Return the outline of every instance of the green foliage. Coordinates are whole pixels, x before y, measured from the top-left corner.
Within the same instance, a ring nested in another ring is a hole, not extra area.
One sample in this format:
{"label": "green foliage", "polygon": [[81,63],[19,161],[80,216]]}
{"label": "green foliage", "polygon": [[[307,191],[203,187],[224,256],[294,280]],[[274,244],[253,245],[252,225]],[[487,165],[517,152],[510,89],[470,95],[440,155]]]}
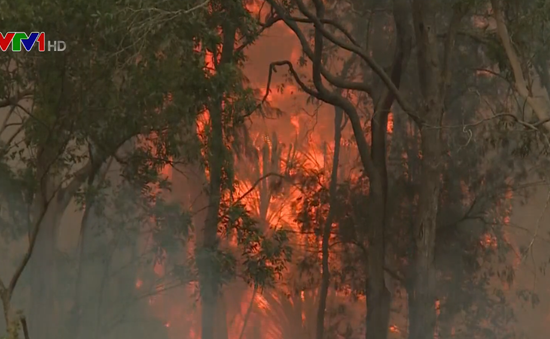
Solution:
{"label": "green foliage", "polygon": [[19,321],[13,321],[8,327],[7,334],[4,336],[2,336],[2,339],[20,339],[20,337],[21,337],[19,333],[21,329],[21,325]]}
{"label": "green foliage", "polygon": [[[187,243],[189,234],[192,229],[192,217],[188,212],[182,211],[180,204],[172,203],[168,203],[162,199],[157,199],[152,209],[151,213],[154,220],[153,239],[158,246],[168,255],[172,254],[173,255],[178,253],[181,246]],[[158,255],[162,255],[162,253],[158,253]]]}
{"label": "green foliage", "polygon": [[240,257],[244,266],[242,276],[245,281],[252,285],[263,287],[272,287],[284,270],[286,266],[286,262],[290,260],[292,253],[287,233],[284,229],[276,229],[270,234],[262,230],[259,226],[258,221],[253,219],[250,214],[245,205],[239,203],[222,207],[223,214],[220,216],[222,228],[222,234],[229,238],[235,236],[240,253]]}
{"label": "green foliage", "polygon": [[[241,48],[228,64],[216,65],[215,73],[205,62],[206,53],[212,53],[216,61],[221,49],[220,26],[233,26],[244,43],[251,44],[257,36],[259,26],[240,2],[230,2],[233,7],[221,9],[221,1],[211,1],[198,7],[195,1],[57,1],[0,1],[6,10],[1,12],[0,31],[44,31],[48,40],[63,40],[68,45],[65,52],[0,53],[0,100],[11,99],[19,90],[30,89],[32,104],[24,103],[14,108],[15,115],[20,116],[22,141],[15,139],[1,146],[0,173],[1,236],[18,238],[26,234],[30,210],[38,193],[55,194],[56,190],[72,182],[79,184],[79,190],[70,192],[80,205],[94,211],[88,217],[94,230],[107,239],[101,260],[112,261],[110,255],[121,249],[134,249],[145,228],[152,232],[153,254],[146,253],[129,267],[149,266],[154,261],[161,261],[187,282],[197,280],[196,265],[208,264],[221,274],[221,285],[235,279],[242,267],[246,281],[261,286],[272,285],[290,254],[284,231],[277,231],[270,235],[264,234],[241,206],[224,205],[222,214],[231,216],[231,220],[222,217],[221,225],[232,230],[239,230],[241,253],[237,255],[221,249],[208,253],[198,252],[196,257],[187,257],[186,248],[195,235],[192,215],[179,204],[167,202],[158,192],[171,189],[171,183],[159,173],[166,166],[174,167],[203,161],[200,151],[211,147],[207,127],[202,140],[196,131],[196,118],[214,103],[221,103],[224,139],[236,144],[246,132],[243,127],[244,117],[253,113],[257,105],[253,91],[245,86],[246,81],[240,69],[245,59]],[[233,150],[228,147],[220,156],[223,160],[223,192],[234,191]],[[73,173],[86,164],[90,164],[91,171],[83,178]],[[1,132],[11,137],[14,128]],[[76,280],[72,274],[64,282]]]}

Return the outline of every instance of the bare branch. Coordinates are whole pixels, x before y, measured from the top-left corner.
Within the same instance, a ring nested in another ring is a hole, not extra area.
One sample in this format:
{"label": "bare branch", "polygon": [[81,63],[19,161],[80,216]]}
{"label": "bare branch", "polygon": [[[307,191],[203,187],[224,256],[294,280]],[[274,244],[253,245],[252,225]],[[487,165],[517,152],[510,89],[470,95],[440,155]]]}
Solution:
{"label": "bare branch", "polygon": [[201,8],[203,8],[207,6],[209,4],[210,0],[207,0],[203,2],[184,11],[183,12],[184,14],[188,14]]}
{"label": "bare branch", "polygon": [[[0,294],[4,310],[4,317],[6,321],[6,326],[10,326],[10,321],[9,312],[11,312],[11,301],[15,288],[20,277],[27,265],[33,253],[35,246],[39,230],[43,220],[47,212],[52,199],[48,199],[44,204],[40,215],[34,222],[32,232],[29,238],[29,244],[26,252],[23,258],[17,267],[16,270],[11,278],[7,288],[0,278]],[[25,325],[26,327],[26,321],[25,319],[24,328],[24,332],[26,332]],[[28,333],[26,333],[26,337],[28,337]]]}
{"label": "bare branch", "polygon": [[31,88],[29,88],[19,92],[15,95],[13,96],[0,101],[0,108],[17,105],[20,101],[26,97],[31,95],[33,92]]}
{"label": "bare branch", "polygon": [[[333,26],[345,36],[349,41],[355,45],[355,46],[360,47],[359,43],[358,43],[349,31],[338,22],[334,20],[324,18],[319,20],[321,23],[326,24]],[[306,18],[298,17],[293,17],[292,15],[291,19],[297,22],[314,24],[315,22],[310,19]]]}
{"label": "bare branch", "polygon": [[307,85],[302,80],[299,75],[294,68],[292,63],[291,62],[287,60],[282,60],[284,61],[280,61],[272,62],[270,65],[270,72],[272,68],[274,72],[276,67],[277,66],[281,66],[285,65],[288,66],[290,72],[294,79],[302,90],[308,94],[320,100],[320,96],[318,92],[312,89]]}
{"label": "bare branch", "polygon": [[[346,50],[354,53],[360,56],[373,70],[390,90],[403,110],[417,123],[421,123],[422,119],[416,115],[415,111],[404,98],[401,93],[392,81],[391,78],[377,62],[367,53],[359,47],[351,43],[348,43],[339,39],[326,29],[323,24],[322,19],[312,13],[301,0],[294,1],[298,6],[299,10],[310,20],[314,23],[315,28],[327,39],[336,45]],[[305,53],[311,58],[314,56],[304,35],[298,27],[295,21],[284,13],[283,9],[273,0],[268,0],[277,12],[283,19],[289,28],[295,32],[301,43]],[[330,83],[332,81],[327,78]]]}
{"label": "bare branch", "polygon": [[272,77],[273,73],[276,73],[276,66],[280,66],[285,65],[289,67],[289,71],[294,79],[298,84],[300,88],[310,95],[317,98],[319,94],[312,90],[300,79],[299,74],[295,70],[291,62],[287,60],[272,62],[269,67],[268,77],[266,87],[265,93],[260,102],[254,109],[247,113],[242,116],[243,119],[248,117],[258,110],[265,103],[271,92],[270,86],[271,88]]}
{"label": "bare branch", "polygon": [[[282,7],[274,0],[268,0],[271,5],[280,17],[282,17],[286,25],[293,31],[300,41],[303,51],[313,62],[313,82],[317,91],[313,91],[307,86],[303,87],[304,90],[319,99],[335,106],[342,108],[350,120],[364,167],[366,172],[372,177],[377,175],[375,168],[370,156],[370,148],[364,136],[361,121],[355,105],[341,95],[339,90],[335,91],[330,91],[324,86],[321,76],[325,77],[330,83],[336,77],[327,72],[321,63],[321,59],[323,50],[323,37],[319,26],[324,25],[318,20],[323,19],[323,14],[316,18],[315,51],[312,51],[308,41],[302,31],[295,22],[287,15]],[[302,81],[298,81],[300,87],[305,85]],[[327,74],[331,76],[331,78],[327,78]],[[302,2],[301,6],[305,7]]]}
{"label": "bare branch", "polygon": [[0,126],[0,137],[8,126],[9,127],[10,124],[8,124],[9,119],[10,119],[14,112],[16,108],[15,104],[14,106],[12,106],[10,110],[4,119],[1,125]]}
{"label": "bare branch", "polygon": [[25,316],[21,316],[20,321],[21,323],[24,336],[24,339],[30,339],[29,334],[28,328],[27,321]]}
{"label": "bare branch", "polygon": [[545,201],[545,205],[543,209],[540,213],[537,219],[535,226],[535,230],[530,242],[526,249],[524,255],[523,253],[522,261],[524,261],[527,257],[529,253],[532,253],[534,243],[538,237],[542,219],[548,208],[550,204],[550,188],[548,191],[547,197]]}
{"label": "bare branch", "polygon": [[11,298],[12,294],[21,275],[28,263],[31,257],[35,247],[36,241],[40,227],[45,216],[47,212],[52,199],[50,199],[42,206],[42,210],[37,220],[34,221],[33,229],[31,234],[28,248],[24,256],[11,279],[8,288],[8,292]]}
{"label": "bare branch", "polygon": [[[313,61],[314,53],[309,44],[308,40],[293,18],[287,15],[281,7],[275,0],[268,0],[271,5],[274,6],[278,16],[282,18],[285,23],[297,36],[301,44],[303,51],[309,59]],[[320,74],[332,85],[339,88],[344,89],[357,90],[372,94],[372,88],[363,82],[352,82],[346,81],[328,71],[323,65],[320,65]],[[320,25],[322,20],[315,18]],[[361,51],[359,47],[353,45],[357,49]],[[316,24],[315,20],[309,19]],[[351,34],[347,33],[346,34],[351,36]]]}

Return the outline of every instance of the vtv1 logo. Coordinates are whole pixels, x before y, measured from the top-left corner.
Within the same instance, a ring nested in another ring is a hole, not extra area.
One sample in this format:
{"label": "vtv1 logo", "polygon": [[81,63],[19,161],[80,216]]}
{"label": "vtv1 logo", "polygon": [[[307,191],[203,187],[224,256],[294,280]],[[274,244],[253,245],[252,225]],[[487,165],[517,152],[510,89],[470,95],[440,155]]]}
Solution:
{"label": "vtv1 logo", "polygon": [[9,32],[5,34],[0,33],[0,49],[4,52],[6,52],[11,44],[11,51],[16,52],[20,52],[24,49],[25,51],[30,52],[35,44],[38,43],[38,52],[46,52],[46,46],[48,51],[61,52],[66,50],[66,43],[63,41],[45,41],[45,32],[33,32],[29,34],[22,32]]}

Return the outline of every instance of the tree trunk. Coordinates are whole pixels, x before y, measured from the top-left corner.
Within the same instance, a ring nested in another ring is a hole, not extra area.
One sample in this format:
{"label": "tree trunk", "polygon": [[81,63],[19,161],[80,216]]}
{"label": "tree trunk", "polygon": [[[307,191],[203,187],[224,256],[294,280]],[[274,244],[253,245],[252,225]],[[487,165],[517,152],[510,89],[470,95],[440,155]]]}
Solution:
{"label": "tree trunk", "polygon": [[[99,217],[96,214],[96,200],[92,194],[87,194],[85,201],[85,210],[81,220],[79,239],[79,252],[77,272],[77,279],[75,289],[75,299],[73,309],[75,317],[75,338],[80,339],[94,339],[98,337],[100,330],[97,325],[99,321],[100,306],[103,295],[103,285],[106,278],[105,273],[105,268],[110,262],[110,253],[112,250],[105,252],[105,246],[108,246],[108,241],[105,230],[101,229]],[[95,181],[95,173],[88,178],[88,185],[100,184],[104,182],[108,171],[111,167],[113,159],[111,158],[104,167]]]}
{"label": "tree trunk", "polygon": [[32,305],[29,322],[31,337],[43,339],[56,339],[57,326],[56,316],[57,311],[55,306],[56,302],[55,293],[56,295],[56,240],[57,230],[59,226],[60,218],[56,204],[52,202],[40,226],[40,231],[37,236],[33,255],[31,261],[31,301]]}
{"label": "tree trunk", "polygon": [[435,329],[436,319],[435,303],[436,299],[435,291],[436,287],[434,262],[435,234],[439,202],[440,182],[440,145],[439,130],[423,130],[422,137],[422,171],[417,220],[414,228],[415,246],[412,285],[409,308],[409,339],[420,339],[433,338]]}
{"label": "tree trunk", "polygon": [[443,105],[446,87],[450,78],[449,63],[449,54],[454,45],[454,30],[460,21],[460,15],[454,15],[450,25],[445,50],[445,58],[441,67],[438,52],[438,43],[436,33],[436,4],[429,0],[415,0],[412,5],[417,47],[418,73],[420,88],[422,94],[421,107],[425,124],[420,126],[422,158],[418,208],[413,229],[413,239],[414,249],[411,276],[408,277],[410,286],[409,297],[409,339],[425,339],[434,337],[436,321],[436,277],[434,264],[437,218],[441,185],[440,175],[443,162],[442,128],[437,128],[442,125],[443,111]]}
{"label": "tree trunk", "polygon": [[[222,320],[217,317],[216,307],[219,296],[219,269],[215,265],[218,248],[218,239],[217,235],[219,218],[218,216],[221,199],[223,162],[226,152],[224,144],[222,98],[216,98],[209,109],[211,128],[209,143],[209,156],[208,160],[210,180],[209,185],[209,196],[207,213],[203,231],[202,256],[203,260],[199,265],[200,287],[202,304],[201,325],[202,339],[227,339],[225,338],[216,338],[215,324],[219,324],[220,321],[226,321],[224,316]],[[234,27],[222,27],[223,42],[220,66],[232,62],[235,43],[235,35],[236,31]]]}
{"label": "tree trunk", "polygon": [[214,327],[218,322],[216,315],[216,306],[219,292],[217,275],[216,268],[214,267],[218,245],[217,231],[218,227],[218,216],[221,198],[222,162],[224,152],[223,145],[221,107],[214,107],[210,112],[212,128],[210,136],[210,150],[211,154],[209,162],[210,177],[208,207],[203,232],[201,260],[198,266],[200,278],[201,306],[202,316],[201,314],[202,339],[215,339],[214,335],[215,331]]}
{"label": "tree trunk", "polygon": [[324,324],[328,291],[330,282],[329,259],[329,243],[335,208],[338,173],[339,160],[339,156],[341,145],[341,128],[343,117],[343,110],[340,108],[335,108],[335,114],[334,125],[335,133],[334,140],[335,144],[332,165],[331,179],[329,188],[330,202],[329,211],[322,232],[322,277],[321,288],[319,294],[319,302],[316,323],[316,339],[324,339]]}
{"label": "tree trunk", "polygon": [[385,198],[386,194],[382,184],[382,178],[372,178],[370,188],[370,221],[368,227],[368,256],[367,260],[368,274],[366,289],[367,298],[366,303],[367,308],[366,325],[367,329],[366,334],[366,339],[387,339],[390,310],[391,295],[386,285],[384,269],[385,254],[384,245],[385,209],[386,209]]}
{"label": "tree trunk", "polygon": [[31,269],[31,309],[29,323],[31,336],[43,339],[56,339],[59,335],[59,318],[58,301],[56,295],[58,291],[57,280],[56,250],[57,234],[62,217],[75,193],[95,169],[90,161],[73,173],[73,177],[65,185],[61,185],[61,179],[58,174],[52,172],[59,155],[66,145],[64,142],[56,143],[49,137],[36,152],[36,167],[35,180],[39,184],[37,192],[33,192],[32,211],[29,228],[34,225],[38,226],[33,253],[29,262]]}
{"label": "tree trunk", "polygon": [[[372,132],[371,139],[371,156],[375,171],[370,177],[370,215],[371,221],[368,227],[368,260],[367,303],[367,317],[366,322],[367,326],[366,339],[386,339],[388,335],[391,301],[391,294],[386,285],[385,274],[385,232],[387,213],[388,180],[387,173],[387,127],[389,114],[396,98],[388,88],[384,88],[376,99],[375,111],[371,120],[371,128]],[[403,0],[395,0],[394,4],[393,13],[397,36],[397,44],[391,70],[391,79],[397,88],[400,88],[402,77],[409,61],[412,45],[411,25],[408,15],[408,4]]]}
{"label": "tree trunk", "polygon": [[97,328],[99,309],[102,296],[102,288],[105,271],[105,266],[108,259],[105,250],[107,243],[105,232],[97,227],[97,218],[94,214],[93,204],[91,202],[87,207],[83,218],[80,242],[80,253],[76,292],[75,308],[76,312],[76,339],[97,339],[99,332],[99,328]]}

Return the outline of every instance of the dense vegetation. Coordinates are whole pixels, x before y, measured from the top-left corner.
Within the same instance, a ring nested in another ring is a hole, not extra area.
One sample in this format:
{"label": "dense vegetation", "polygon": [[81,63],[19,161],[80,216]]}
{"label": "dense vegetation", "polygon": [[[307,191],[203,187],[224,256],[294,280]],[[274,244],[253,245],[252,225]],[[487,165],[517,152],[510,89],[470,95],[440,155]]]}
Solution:
{"label": "dense vegetation", "polygon": [[[62,40],[68,45],[65,52],[0,52],[0,236],[1,240],[0,291],[5,322],[0,327],[8,339],[190,338],[219,339],[370,338],[522,338],[533,333],[515,316],[524,306],[535,307],[547,298],[529,284],[516,283],[519,269],[527,265],[538,282],[548,260],[534,254],[545,242],[544,216],[550,195],[545,193],[550,142],[550,110],[548,49],[550,6],[546,1],[462,0],[277,1],[199,1],[1,0],[0,33],[44,31],[48,40]],[[250,51],[273,31],[284,29],[300,46],[297,60],[269,60],[267,83],[257,89],[245,71]],[[511,231],[516,206],[538,204],[542,191],[544,212],[515,222],[529,236],[517,238]],[[299,113],[276,106],[270,98],[275,93],[300,101],[305,111]],[[323,121],[324,125],[305,130],[306,121]]]}

